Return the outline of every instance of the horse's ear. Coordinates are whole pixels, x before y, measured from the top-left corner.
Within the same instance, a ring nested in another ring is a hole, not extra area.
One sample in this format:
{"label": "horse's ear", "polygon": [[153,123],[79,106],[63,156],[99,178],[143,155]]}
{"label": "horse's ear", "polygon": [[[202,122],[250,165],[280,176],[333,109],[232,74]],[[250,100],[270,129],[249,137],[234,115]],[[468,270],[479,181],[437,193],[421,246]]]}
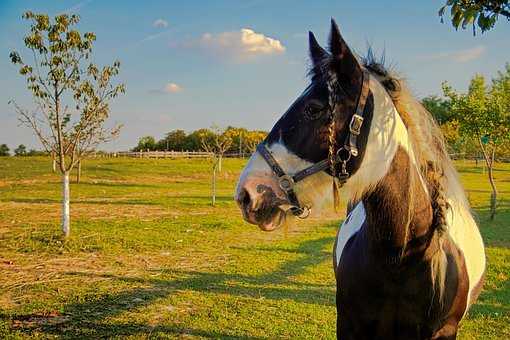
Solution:
{"label": "horse's ear", "polygon": [[[329,42],[329,48],[334,61],[332,62],[333,70],[336,71],[340,78],[344,80],[349,79],[352,85],[357,86],[362,76],[362,68],[356,56],[354,55],[341,35],[338,27],[334,19],[331,19],[331,30]],[[352,90],[357,94],[357,88]]]}
{"label": "horse's ear", "polygon": [[309,33],[309,49],[310,57],[314,66],[316,66],[320,65],[323,60],[328,57],[328,52],[321,47],[317,41],[314,35],[310,30]]}

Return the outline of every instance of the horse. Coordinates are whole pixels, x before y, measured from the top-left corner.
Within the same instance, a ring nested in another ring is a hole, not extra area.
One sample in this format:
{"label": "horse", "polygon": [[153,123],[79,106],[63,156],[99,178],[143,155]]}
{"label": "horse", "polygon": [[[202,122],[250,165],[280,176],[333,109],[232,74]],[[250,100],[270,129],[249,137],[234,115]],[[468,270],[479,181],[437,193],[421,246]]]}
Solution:
{"label": "horse", "polygon": [[336,279],[337,337],[343,339],[455,339],[460,322],[477,298],[483,286],[486,264],[483,241],[452,162],[447,153],[441,132],[431,115],[413,96],[401,79],[376,59],[370,49],[367,57],[361,58],[352,52],[332,18],[328,51],[320,46],[313,33],[309,31],[310,84],[281,117],[253,154],[239,177],[235,198],[246,221],[268,231],[276,229],[294,216],[305,219],[312,210],[320,212],[326,201],[333,196],[336,206],[341,193],[349,199],[347,215],[338,232],[333,251],[334,270]]}

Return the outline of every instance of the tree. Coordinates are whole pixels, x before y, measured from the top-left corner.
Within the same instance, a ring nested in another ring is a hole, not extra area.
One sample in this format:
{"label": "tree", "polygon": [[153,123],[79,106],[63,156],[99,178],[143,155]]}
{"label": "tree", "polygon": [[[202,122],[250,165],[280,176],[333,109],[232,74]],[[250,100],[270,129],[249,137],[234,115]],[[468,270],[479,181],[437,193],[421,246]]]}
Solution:
{"label": "tree", "polygon": [[457,29],[460,27],[465,30],[470,24],[473,30],[473,34],[475,34],[477,25],[481,29],[482,33],[493,28],[500,16],[510,20],[510,5],[509,0],[447,0],[445,5],[440,8],[438,13],[443,23],[446,15],[447,9],[450,9],[450,13],[452,25]]}
{"label": "tree", "polygon": [[455,115],[460,125],[460,132],[469,136],[474,136],[477,140],[487,166],[488,178],[492,189],[491,198],[491,207],[490,218],[493,219],[496,213],[497,195],[497,190],[494,178],[494,165],[496,152],[498,148],[510,141],[510,66],[507,64],[505,72],[500,72],[496,78],[494,79],[490,88],[486,85],[484,77],[480,75],[476,75],[471,81],[470,86],[466,94],[457,93],[449,84],[443,82],[443,90],[445,95],[450,99],[452,111]]}
{"label": "tree", "polygon": [[202,128],[194,131],[186,136],[185,145],[185,150],[194,151],[198,151],[202,150],[202,141],[203,137],[208,135],[210,134],[210,130],[205,128]]}
{"label": "tree", "polygon": [[441,98],[437,96],[428,96],[424,98],[423,97],[422,102],[423,106],[429,111],[438,123],[440,125],[448,122],[454,118],[451,112],[450,108],[450,104],[448,100]]}
{"label": "tree", "polygon": [[198,134],[200,139],[201,145],[203,150],[212,154],[212,159],[213,163],[212,170],[212,205],[215,206],[216,196],[216,175],[217,171],[221,171],[222,158],[224,154],[230,147],[232,143],[232,139],[230,135],[226,130],[222,130],[215,126],[211,130],[205,129],[198,130]]}
{"label": "tree", "polygon": [[145,136],[140,138],[137,145],[133,150],[134,151],[147,151],[147,150],[151,151],[156,150],[156,142],[154,137],[152,136]]}
{"label": "tree", "polygon": [[166,134],[165,138],[158,142],[158,150],[164,150],[181,151],[185,150],[186,142],[186,138],[187,136],[185,130],[173,130]]}
{"label": "tree", "polygon": [[27,153],[26,155],[29,156],[46,156],[49,154],[45,151],[43,151],[32,149],[30,149]]}
{"label": "tree", "polygon": [[10,151],[9,147],[5,144],[1,144],[0,147],[0,157],[9,156],[10,156]]}
{"label": "tree", "polygon": [[245,128],[238,128],[230,126],[226,128],[225,133],[230,137],[232,141],[231,146],[228,151],[228,152],[237,153],[241,156],[246,150],[245,139],[248,134],[248,130]]}
{"label": "tree", "polygon": [[100,68],[91,62],[93,42],[97,39],[92,31],[82,34],[73,27],[79,23],[79,16],[62,14],[51,19],[45,14],[36,14],[29,11],[23,14],[23,19],[30,21],[30,30],[24,39],[24,44],[30,51],[32,58],[31,64],[25,61],[16,50],[10,53],[11,62],[19,67],[20,74],[26,78],[28,90],[32,93],[36,107],[32,112],[22,108],[12,101],[22,124],[32,129],[42,144],[46,151],[55,155],[59,171],[62,175],[63,193],[62,216],[62,229],[65,236],[69,236],[70,230],[69,205],[69,173],[85,156],[94,151],[98,144],[109,141],[118,135],[121,126],[104,127],[110,112],[109,101],[125,91],[124,84],[112,85],[112,79],[119,74],[120,62],[116,61],[111,65]]}
{"label": "tree", "polygon": [[263,131],[259,131],[255,130],[256,131],[249,131],[245,139],[245,143],[246,147],[251,153],[255,152],[257,145],[265,139],[267,135],[267,132]]}
{"label": "tree", "polygon": [[422,99],[422,104],[432,115],[438,123],[449,148],[449,151],[455,153],[465,153],[467,147],[472,143],[472,139],[460,134],[460,128],[459,123],[452,112],[449,100],[432,95],[434,96],[428,96]]}
{"label": "tree", "polygon": [[222,172],[221,171],[222,167],[222,159],[225,152],[229,149],[232,144],[232,137],[228,130],[222,130],[214,125],[211,130],[203,129],[199,134],[200,138],[201,146],[204,151],[212,153],[218,162],[218,171]]}
{"label": "tree", "polygon": [[21,144],[14,150],[15,157],[16,156],[23,156],[27,155],[27,151],[25,145]]}

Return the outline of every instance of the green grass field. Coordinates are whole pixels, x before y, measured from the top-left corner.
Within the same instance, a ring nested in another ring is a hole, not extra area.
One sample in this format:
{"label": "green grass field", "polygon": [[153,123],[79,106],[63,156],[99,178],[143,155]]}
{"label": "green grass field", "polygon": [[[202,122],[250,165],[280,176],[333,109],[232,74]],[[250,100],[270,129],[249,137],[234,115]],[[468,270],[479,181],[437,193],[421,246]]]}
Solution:
{"label": "green grass field", "polygon": [[[225,159],[223,172],[219,176],[219,194],[216,207],[210,207],[210,164],[203,160],[102,159],[85,161],[83,168],[82,184],[71,184],[71,238],[62,243],[59,227],[60,177],[51,173],[49,160],[44,158],[10,158],[0,158],[0,338],[89,338],[112,337],[151,338],[334,338],[336,317],[334,280],[331,255],[335,234],[341,217],[312,218],[272,233],[265,233],[244,222],[232,198],[236,181],[245,160]],[[487,246],[488,270],[485,288],[476,306],[472,308],[460,331],[460,339],[509,339],[510,333],[510,164],[498,165],[496,175],[500,191],[500,210],[494,222],[487,221],[489,185],[480,168],[471,163],[458,162],[459,168]]]}

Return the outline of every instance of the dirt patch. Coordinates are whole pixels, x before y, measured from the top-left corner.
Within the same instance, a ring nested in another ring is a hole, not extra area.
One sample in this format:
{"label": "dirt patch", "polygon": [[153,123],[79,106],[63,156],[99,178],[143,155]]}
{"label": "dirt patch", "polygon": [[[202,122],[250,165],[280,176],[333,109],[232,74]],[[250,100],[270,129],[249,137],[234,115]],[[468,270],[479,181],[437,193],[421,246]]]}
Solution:
{"label": "dirt patch", "polygon": [[23,315],[16,318],[12,320],[12,326],[14,329],[27,328],[37,328],[43,326],[60,324],[66,322],[70,319],[69,316],[62,315],[57,311],[52,311],[47,313],[41,314],[33,314]]}
{"label": "dirt patch", "polygon": [[[106,202],[103,204],[98,204],[76,203],[71,205],[71,219],[78,219],[105,220],[111,220],[121,218],[134,218],[146,220],[152,220],[167,216],[180,216],[179,211],[174,210],[155,205],[119,204],[110,204]],[[61,211],[60,203],[36,203],[4,202],[0,209],[0,214],[4,216],[0,221],[0,235],[2,232],[1,228],[6,228],[14,226],[35,226],[44,223],[48,223],[59,222]]]}

